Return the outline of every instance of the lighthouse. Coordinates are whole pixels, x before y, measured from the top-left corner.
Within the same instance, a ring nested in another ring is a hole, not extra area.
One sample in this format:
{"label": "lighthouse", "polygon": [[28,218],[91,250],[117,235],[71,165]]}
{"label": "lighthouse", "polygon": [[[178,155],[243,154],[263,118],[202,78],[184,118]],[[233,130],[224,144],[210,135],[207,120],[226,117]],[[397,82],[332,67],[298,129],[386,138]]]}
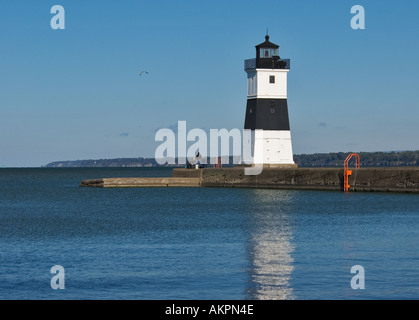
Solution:
{"label": "lighthouse", "polygon": [[247,103],[244,129],[252,130],[252,137],[253,165],[261,165],[269,167],[292,167],[296,166],[293,160],[293,156],[288,112],[287,97],[287,75],[290,69],[290,59],[282,59],[279,55],[279,46],[269,41],[269,36],[266,34],[264,42],[256,46],[256,58],[245,60],[244,64],[244,68],[247,74]]}

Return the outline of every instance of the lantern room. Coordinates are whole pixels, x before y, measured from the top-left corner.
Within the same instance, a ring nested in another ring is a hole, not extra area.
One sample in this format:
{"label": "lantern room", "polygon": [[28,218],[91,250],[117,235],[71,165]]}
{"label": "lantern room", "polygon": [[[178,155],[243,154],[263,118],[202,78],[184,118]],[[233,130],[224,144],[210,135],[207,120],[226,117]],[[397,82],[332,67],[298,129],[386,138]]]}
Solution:
{"label": "lantern room", "polygon": [[271,59],[275,57],[279,57],[279,46],[269,41],[269,35],[266,35],[265,38],[266,41],[256,46],[256,57],[259,58],[267,58]]}

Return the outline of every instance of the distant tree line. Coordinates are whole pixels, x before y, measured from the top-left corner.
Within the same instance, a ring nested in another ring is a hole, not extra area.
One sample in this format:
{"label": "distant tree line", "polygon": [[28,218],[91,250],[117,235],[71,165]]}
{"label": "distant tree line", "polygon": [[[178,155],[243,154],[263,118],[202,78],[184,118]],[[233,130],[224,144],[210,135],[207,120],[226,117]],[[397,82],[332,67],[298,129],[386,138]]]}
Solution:
{"label": "distant tree line", "polygon": [[57,161],[49,163],[44,167],[53,167],[57,168],[61,167],[65,168],[74,167],[98,167],[96,168],[105,167],[155,167],[160,166],[154,158],[118,158],[114,159],[108,159],[86,160],[62,161]]}
{"label": "distant tree line", "polygon": [[[410,166],[419,166],[419,151],[404,151],[402,152],[358,152],[361,163],[361,167],[387,167]],[[338,153],[330,153],[308,154],[294,155],[294,161],[300,167],[341,167],[350,152],[346,153],[340,152]]]}
{"label": "distant tree line", "polygon": [[[154,158],[143,158],[124,158],[110,159],[88,160],[62,161],[58,161],[47,164],[45,167],[62,167],[66,168],[71,167],[183,167],[186,165],[177,165],[175,159],[169,163],[162,165],[157,163]],[[419,151],[404,151],[402,152],[358,152],[361,162],[361,167],[387,167],[410,166],[419,166]],[[300,167],[342,167],[347,156],[351,153],[338,152],[340,153],[328,153],[306,154],[294,155],[294,162]],[[226,157],[223,161],[223,166],[228,166]],[[230,166],[233,162],[233,157],[230,157]]]}

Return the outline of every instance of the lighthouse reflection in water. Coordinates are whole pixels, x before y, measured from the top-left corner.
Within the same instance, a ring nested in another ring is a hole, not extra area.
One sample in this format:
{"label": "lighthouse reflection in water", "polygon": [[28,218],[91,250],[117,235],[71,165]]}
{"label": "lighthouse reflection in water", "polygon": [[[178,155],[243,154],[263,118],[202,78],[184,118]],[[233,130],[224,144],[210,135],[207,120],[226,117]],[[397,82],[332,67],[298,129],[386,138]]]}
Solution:
{"label": "lighthouse reflection in water", "polygon": [[290,285],[291,275],[294,269],[293,264],[294,260],[292,256],[294,249],[292,242],[293,237],[292,228],[288,215],[293,202],[293,193],[285,192],[273,192],[269,190],[258,189],[260,190],[252,190],[250,200],[258,204],[250,207],[261,209],[253,212],[252,218],[253,226],[248,241],[248,245],[247,249],[251,267],[249,276],[250,280],[248,292],[248,299],[276,300],[281,299],[294,299],[293,291]]}

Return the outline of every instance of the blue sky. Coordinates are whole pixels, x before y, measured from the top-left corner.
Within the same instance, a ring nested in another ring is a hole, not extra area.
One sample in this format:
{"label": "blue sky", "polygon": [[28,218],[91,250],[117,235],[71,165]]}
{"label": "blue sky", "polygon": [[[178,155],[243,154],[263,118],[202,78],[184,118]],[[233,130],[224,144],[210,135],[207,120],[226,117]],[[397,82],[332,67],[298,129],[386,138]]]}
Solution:
{"label": "blue sky", "polygon": [[[222,129],[243,128],[246,103],[246,74],[243,69],[243,60],[255,57],[255,45],[263,42],[267,27],[272,42],[279,44],[281,57],[291,59],[291,70],[288,76],[288,104],[294,153],[419,150],[419,80],[418,3],[414,1],[363,0],[231,1],[91,1],[67,0],[41,1],[1,1],[0,9],[0,167],[41,166],[53,161],[126,157],[153,157],[158,143],[153,138],[159,128],[173,128],[178,121],[187,120],[187,128]],[[350,25],[352,5],[362,5],[365,9],[366,30],[353,30]],[[65,30],[54,30],[50,27],[51,7],[57,4],[65,7]],[[141,70],[147,70],[149,75],[140,76]]]}

